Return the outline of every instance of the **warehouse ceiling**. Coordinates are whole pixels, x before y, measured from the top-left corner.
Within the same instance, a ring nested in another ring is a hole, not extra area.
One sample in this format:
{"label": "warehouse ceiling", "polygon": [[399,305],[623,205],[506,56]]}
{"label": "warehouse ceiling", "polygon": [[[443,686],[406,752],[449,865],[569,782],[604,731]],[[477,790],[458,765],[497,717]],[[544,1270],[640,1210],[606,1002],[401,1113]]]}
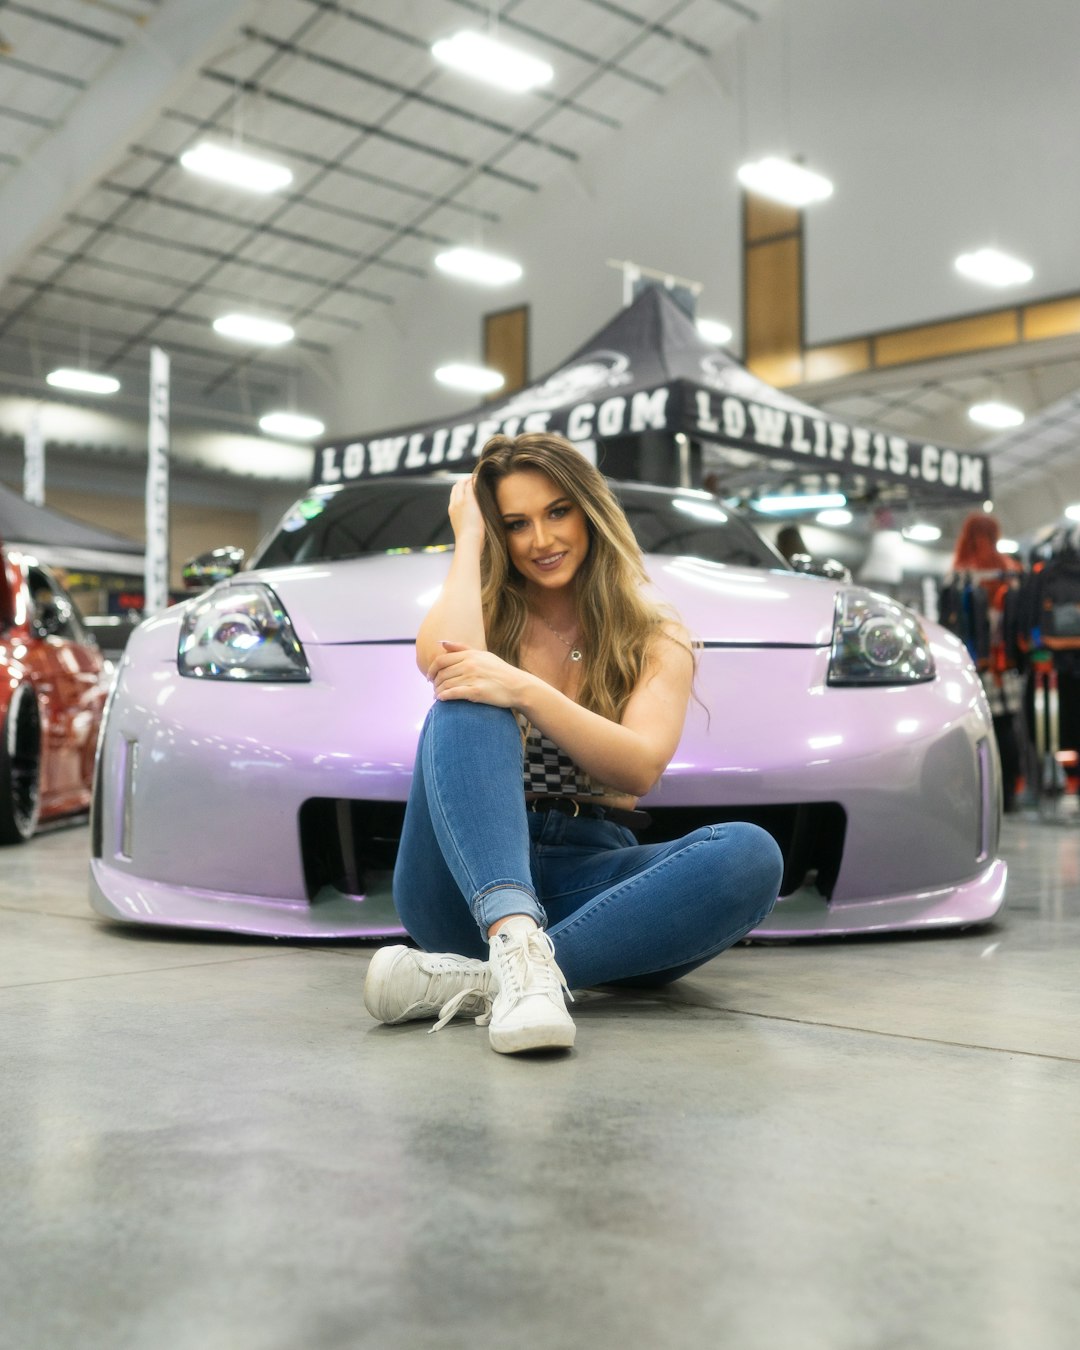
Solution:
{"label": "warehouse ceiling", "polygon": [[[316,0],[0,0],[0,386],[8,393],[39,396],[46,372],[61,364],[110,371],[123,382],[114,410],[144,417],[148,347],[162,344],[173,359],[172,407],[178,419],[250,432],[256,415],[293,394],[302,371],[334,379],[329,353],[432,276],[434,254],[452,244],[472,243],[594,152],[611,149],[657,100],[704,63],[716,77],[717,56],[775,7],[773,0]],[[923,440],[994,450],[994,475],[1014,486],[1042,478],[1080,442],[1080,349],[1066,341],[942,363],[866,374],[800,392],[830,413]],[[465,27],[486,29],[556,65],[555,83],[513,101],[436,63],[430,44]],[[295,176],[290,188],[267,197],[232,191],[182,170],[178,156],[202,139],[235,144],[288,164]],[[213,319],[237,308],[286,321],[296,329],[296,341],[279,350],[238,345],[211,330]],[[965,417],[972,399],[990,397],[1044,412],[1015,435],[994,437]]]}
{"label": "warehouse ceiling", "polygon": [[[606,140],[759,15],[771,0],[514,0],[494,6],[471,0],[264,0],[260,4],[193,0],[14,0],[0,6],[0,168],[9,188],[16,175],[78,176],[94,153],[108,161],[105,171],[69,192],[39,192],[41,220],[19,221],[29,245],[19,256],[0,246],[0,379],[27,393],[56,365],[88,366],[117,375],[134,406],[145,407],[147,347],[162,344],[174,357],[173,408],[244,421],[276,399],[301,362],[317,369],[332,348],[431,274],[434,253],[475,236]],[[435,62],[430,44],[462,28],[496,25],[502,38],[558,62],[558,84],[509,104]],[[230,191],[182,170],[177,157],[202,138],[244,146],[290,165],[296,177],[290,187],[269,197]],[[291,323],[298,336],[286,352],[236,345],[211,330],[213,318],[239,307]],[[190,45],[190,68],[147,78],[157,58],[171,56],[182,39]],[[84,146],[83,167],[71,157]]]}

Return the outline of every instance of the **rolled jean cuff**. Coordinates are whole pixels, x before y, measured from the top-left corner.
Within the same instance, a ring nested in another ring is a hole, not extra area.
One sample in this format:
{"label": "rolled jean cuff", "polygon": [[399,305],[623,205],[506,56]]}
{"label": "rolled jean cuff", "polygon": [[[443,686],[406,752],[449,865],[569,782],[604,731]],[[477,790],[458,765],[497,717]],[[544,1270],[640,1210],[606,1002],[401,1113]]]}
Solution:
{"label": "rolled jean cuff", "polygon": [[542,928],[546,927],[548,917],[533,893],[522,888],[516,882],[496,882],[474,896],[470,904],[471,911],[485,939],[492,924],[511,915],[522,914],[531,917]]}

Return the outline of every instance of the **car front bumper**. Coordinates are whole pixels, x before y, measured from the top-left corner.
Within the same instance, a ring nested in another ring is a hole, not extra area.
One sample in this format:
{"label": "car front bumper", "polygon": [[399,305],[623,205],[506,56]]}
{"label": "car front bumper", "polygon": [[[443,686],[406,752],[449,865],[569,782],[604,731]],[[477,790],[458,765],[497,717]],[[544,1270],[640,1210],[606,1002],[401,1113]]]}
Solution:
{"label": "car front bumper", "polygon": [[[90,896],[96,911],[114,920],[302,939],[391,936],[403,932],[390,899],[390,856],[367,868],[314,868],[302,821],[314,802],[326,806],[315,825],[343,820],[335,850],[345,855],[349,829],[340,811],[352,803],[399,812],[410,782],[416,739],[431,700],[430,688],[415,670],[411,644],[309,645],[310,685],[249,684],[181,678],[170,645],[159,638],[134,661],[126,657],[100,746]],[[755,936],[764,939],[970,925],[991,919],[1004,902],[1006,868],[997,856],[1000,784],[991,723],[976,676],[956,646],[935,647],[940,676],[929,684],[884,689],[830,688],[825,682],[828,654],[824,649],[712,648],[701,653],[696,702],[668,773],[643,805],[660,817],[716,809],[718,816],[824,809],[842,823],[842,837],[821,844],[836,857],[830,876],[800,876]]]}

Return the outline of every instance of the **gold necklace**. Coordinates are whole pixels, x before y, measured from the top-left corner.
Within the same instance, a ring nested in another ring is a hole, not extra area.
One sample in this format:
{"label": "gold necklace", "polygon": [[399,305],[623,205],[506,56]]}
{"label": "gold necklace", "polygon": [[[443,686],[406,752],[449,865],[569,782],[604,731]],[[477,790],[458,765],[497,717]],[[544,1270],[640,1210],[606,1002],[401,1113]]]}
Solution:
{"label": "gold necklace", "polygon": [[583,659],[583,654],[579,646],[575,643],[573,644],[554,628],[541,616],[537,615],[541,621],[568,649],[568,659],[574,662],[579,662]]}

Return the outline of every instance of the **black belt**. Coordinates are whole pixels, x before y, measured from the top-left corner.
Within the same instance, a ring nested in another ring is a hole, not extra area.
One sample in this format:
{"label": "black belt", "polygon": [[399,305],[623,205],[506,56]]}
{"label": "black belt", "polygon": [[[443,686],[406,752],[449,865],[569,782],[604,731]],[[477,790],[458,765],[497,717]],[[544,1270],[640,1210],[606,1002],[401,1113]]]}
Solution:
{"label": "black belt", "polygon": [[611,807],[593,803],[582,803],[571,797],[543,796],[527,800],[527,808],[533,812],[547,812],[554,811],[573,817],[581,817],[605,820],[637,832],[647,829],[653,822],[648,812]]}

